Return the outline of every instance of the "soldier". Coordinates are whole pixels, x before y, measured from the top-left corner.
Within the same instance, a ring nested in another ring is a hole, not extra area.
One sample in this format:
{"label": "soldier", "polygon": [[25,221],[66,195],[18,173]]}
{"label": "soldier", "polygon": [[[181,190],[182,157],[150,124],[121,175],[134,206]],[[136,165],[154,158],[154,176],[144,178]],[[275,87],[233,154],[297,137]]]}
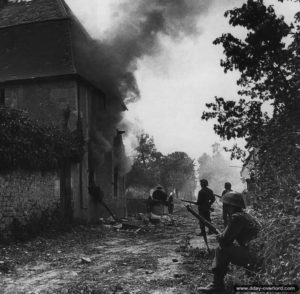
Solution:
{"label": "soldier", "polygon": [[158,185],[154,190],[152,194],[152,202],[151,211],[153,214],[162,215],[164,214],[164,207],[169,205],[168,204],[167,200],[168,196],[167,194],[164,190],[162,186]]}
{"label": "soldier", "polygon": [[[223,203],[223,215],[224,227],[226,227],[228,223],[229,213],[228,215],[226,204]],[[228,192],[232,191],[231,188],[231,183],[227,182],[226,182],[224,186],[225,190],[222,193],[222,199],[224,195]]]}
{"label": "soldier", "polygon": [[[214,194],[212,190],[208,188],[208,182],[206,179],[202,179],[201,181],[200,179],[201,190],[199,191],[197,200],[198,208],[199,215],[200,215],[206,219],[207,221],[211,222],[210,216],[210,212],[211,206],[214,202],[215,198]],[[201,221],[199,222],[201,231],[200,235],[204,235],[205,231],[205,226]],[[210,230],[208,233],[211,234]]]}
{"label": "soldier", "polygon": [[167,205],[167,200],[168,196],[167,195],[164,191],[162,186],[158,185],[153,192],[152,197],[153,200],[161,203],[165,205]]}
{"label": "soldier", "polygon": [[[222,202],[227,205],[229,215],[232,217],[228,225],[220,235],[217,235],[217,239],[219,244],[215,252],[215,257],[212,265],[213,279],[213,283],[204,288],[198,289],[205,293],[219,293],[224,291],[224,278],[228,270],[228,265],[231,263],[236,265],[245,266],[252,264],[256,261],[253,251],[249,245],[250,241],[256,238],[260,229],[260,224],[250,215],[243,211],[245,205],[241,194],[236,192],[229,192],[224,195]],[[232,244],[236,240],[239,245]]]}
{"label": "soldier", "polygon": [[168,210],[169,214],[173,214],[174,209],[174,205],[173,192],[171,192],[168,199]]}

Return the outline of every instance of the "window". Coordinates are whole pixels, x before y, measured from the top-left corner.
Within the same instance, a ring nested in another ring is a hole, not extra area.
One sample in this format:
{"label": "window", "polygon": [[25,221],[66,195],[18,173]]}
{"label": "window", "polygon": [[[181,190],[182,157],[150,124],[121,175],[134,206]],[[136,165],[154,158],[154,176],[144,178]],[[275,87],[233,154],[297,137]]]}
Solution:
{"label": "window", "polygon": [[5,89],[4,88],[0,88],[0,106],[5,106]]}

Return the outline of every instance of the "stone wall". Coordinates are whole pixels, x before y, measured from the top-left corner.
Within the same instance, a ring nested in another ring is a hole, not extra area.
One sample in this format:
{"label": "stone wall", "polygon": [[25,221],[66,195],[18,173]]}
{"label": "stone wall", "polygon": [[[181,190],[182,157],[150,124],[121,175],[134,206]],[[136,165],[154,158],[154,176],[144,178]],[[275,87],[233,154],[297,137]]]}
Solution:
{"label": "stone wall", "polygon": [[12,233],[11,229],[13,222],[17,220],[20,225],[25,226],[33,220],[38,221],[43,213],[49,215],[59,207],[60,201],[60,189],[58,176],[53,173],[48,173],[44,175],[37,173],[31,174],[20,171],[18,172],[14,172],[8,175],[0,175],[0,237],[10,236]]}

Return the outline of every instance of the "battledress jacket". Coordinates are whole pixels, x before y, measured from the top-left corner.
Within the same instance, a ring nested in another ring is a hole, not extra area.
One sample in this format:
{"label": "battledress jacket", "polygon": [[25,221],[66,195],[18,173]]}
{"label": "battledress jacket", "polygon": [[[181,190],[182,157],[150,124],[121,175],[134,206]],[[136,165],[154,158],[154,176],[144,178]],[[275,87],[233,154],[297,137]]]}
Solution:
{"label": "battledress jacket", "polygon": [[224,247],[232,245],[235,239],[240,246],[248,247],[250,241],[256,238],[260,230],[261,226],[257,220],[246,212],[239,212],[233,214],[229,223],[225,230],[221,233],[218,239],[220,246]]}
{"label": "battledress jacket", "polygon": [[215,201],[215,197],[213,191],[210,189],[206,187],[204,187],[199,191],[197,201],[198,207],[200,211],[209,211],[211,206],[214,202]]}

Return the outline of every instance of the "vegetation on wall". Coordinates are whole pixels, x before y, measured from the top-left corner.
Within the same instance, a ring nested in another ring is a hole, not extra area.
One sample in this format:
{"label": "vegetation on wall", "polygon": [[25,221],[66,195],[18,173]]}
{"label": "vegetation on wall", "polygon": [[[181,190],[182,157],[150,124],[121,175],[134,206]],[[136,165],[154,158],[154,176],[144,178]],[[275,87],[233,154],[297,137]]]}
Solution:
{"label": "vegetation on wall", "polygon": [[49,171],[57,169],[63,164],[67,162],[79,162],[84,152],[84,142],[81,129],[80,122],[78,122],[77,130],[73,132],[67,129],[61,129],[51,124],[41,124],[34,120],[30,119],[24,111],[2,107],[1,106],[0,111],[0,173],[6,173],[12,170],[22,169],[29,171]]}

